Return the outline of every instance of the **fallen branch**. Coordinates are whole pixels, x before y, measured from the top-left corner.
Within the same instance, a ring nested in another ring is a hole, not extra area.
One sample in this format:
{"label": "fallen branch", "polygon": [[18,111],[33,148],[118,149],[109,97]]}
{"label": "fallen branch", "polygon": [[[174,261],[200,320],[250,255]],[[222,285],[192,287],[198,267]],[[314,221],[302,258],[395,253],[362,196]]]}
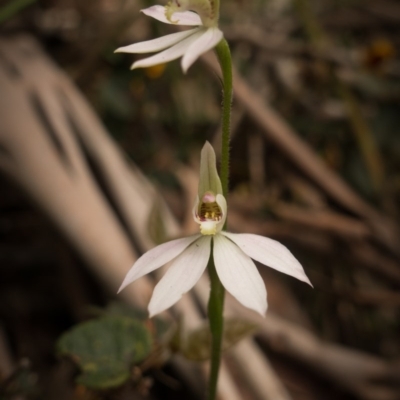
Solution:
{"label": "fallen branch", "polygon": [[[137,243],[143,252],[155,245],[147,226],[152,210],[157,207],[168,236],[175,236],[179,231],[176,223],[162,200],[154,201],[158,197],[155,189],[136,167],[129,163],[109,137],[93,112],[71,82],[43,53],[37,44],[28,36],[0,41],[0,83],[2,90],[0,101],[0,119],[2,123],[0,134],[0,169],[20,186],[35,202],[59,229],[111,292],[115,292],[138,255],[132,243]],[[129,304],[144,307],[148,302],[153,286],[150,279],[146,277],[132,284],[121,293]],[[221,400],[240,400],[232,394],[238,392],[236,384],[224,368],[221,374],[219,390]],[[188,300],[191,311],[187,315],[196,323],[202,319],[189,297]],[[185,368],[181,363],[177,362],[176,368]]]}
{"label": "fallen branch", "polygon": [[[262,129],[267,138],[275,143],[292,161],[333,199],[340,205],[352,213],[364,219],[373,231],[376,240],[388,248],[399,256],[400,252],[398,229],[393,223],[358,196],[342,179],[327,167],[324,163],[315,153],[295,132],[283,119],[278,113],[267,105],[262,97],[251,88],[238,73],[234,70],[234,83],[235,97],[247,112]],[[210,53],[202,56],[202,61],[216,73],[220,73],[217,61]]]}

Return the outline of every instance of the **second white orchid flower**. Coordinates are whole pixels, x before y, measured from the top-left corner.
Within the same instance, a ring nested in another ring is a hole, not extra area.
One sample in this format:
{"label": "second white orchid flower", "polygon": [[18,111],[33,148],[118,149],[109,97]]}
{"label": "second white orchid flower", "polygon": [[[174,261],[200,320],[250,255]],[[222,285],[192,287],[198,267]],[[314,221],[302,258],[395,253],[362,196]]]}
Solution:
{"label": "second white orchid flower", "polygon": [[220,42],[223,37],[222,31],[218,29],[218,10],[216,6],[217,2],[210,0],[172,0],[166,7],[157,5],[141,10],[146,15],[168,24],[172,24],[190,26],[196,26],[196,28],[171,34],[152,40],[142,42],[119,48],[115,52],[132,53],[145,53],[160,52],[152,56],[138,61],[132,65],[132,69],[152,66],[168,62],[182,57],[181,65],[184,72],[186,73],[189,67],[197,60],[199,56],[216,46]]}
{"label": "second white orchid flower", "polygon": [[267,308],[267,295],[264,283],[252,259],[307,283],[311,285],[301,265],[285,246],[274,240],[253,234],[235,234],[222,231],[227,215],[227,204],[222,192],[221,182],[217,172],[215,154],[211,145],[207,142],[203,148],[201,155],[200,177],[198,194],[193,211],[193,216],[200,228],[200,234],[195,235],[171,241],[158,246],[141,256],[130,270],[121,286],[120,291],[132,282],[162,266],[173,261],[167,272],[155,287],[149,306],[150,317],[163,311],[175,304],[183,295],[191,289],[200,278],[207,266],[212,248],[212,255],[218,275],[225,289],[233,295],[243,305],[263,315]]}

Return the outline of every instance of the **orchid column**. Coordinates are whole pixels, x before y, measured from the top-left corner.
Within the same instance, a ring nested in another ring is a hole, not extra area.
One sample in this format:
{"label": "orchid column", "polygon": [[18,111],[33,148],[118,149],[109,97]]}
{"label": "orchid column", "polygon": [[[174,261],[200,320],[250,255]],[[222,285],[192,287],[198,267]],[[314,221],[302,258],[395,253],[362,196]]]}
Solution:
{"label": "orchid column", "polygon": [[141,11],[146,15],[168,24],[195,26],[195,28],[120,48],[117,52],[138,53],[160,52],[152,56],[135,62],[131,68],[147,67],[171,61],[181,57],[181,66],[185,73],[200,55],[215,47],[222,72],[223,82],[222,135],[220,177],[217,171],[215,153],[209,142],[204,145],[201,154],[199,187],[193,210],[193,218],[199,225],[199,234],[161,244],[140,257],[130,270],[121,286],[120,291],[133,281],[171,261],[171,266],[155,288],[149,306],[150,318],[177,303],[181,296],[192,288],[208,267],[211,285],[208,314],[212,338],[211,367],[208,389],[208,400],[215,400],[221,355],[223,327],[223,311],[225,288],[244,306],[264,315],[267,309],[267,294],[263,280],[251,258],[262,263],[305,282],[310,283],[302,267],[288,249],[274,240],[251,234],[235,234],[226,232],[228,187],[229,179],[229,149],[232,91],[232,67],[229,46],[218,27],[219,9],[219,0],[173,0],[165,7],[157,5]]}

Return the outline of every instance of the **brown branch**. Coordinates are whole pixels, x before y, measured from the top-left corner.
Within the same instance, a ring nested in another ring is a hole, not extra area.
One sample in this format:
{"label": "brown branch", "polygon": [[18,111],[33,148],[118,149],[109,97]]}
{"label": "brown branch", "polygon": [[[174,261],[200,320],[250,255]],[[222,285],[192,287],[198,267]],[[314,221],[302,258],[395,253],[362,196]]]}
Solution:
{"label": "brown branch", "polygon": [[[272,141],[311,179],[339,204],[354,214],[364,219],[369,225],[373,232],[376,239],[397,255],[400,251],[398,229],[393,223],[358,196],[341,178],[328,168],[309,146],[305,143],[277,112],[268,106],[260,95],[250,88],[243,78],[235,70],[234,75],[234,85],[235,97],[259,126],[267,138]],[[220,73],[219,67],[215,57],[210,54],[202,56],[202,61],[216,73]]]}
{"label": "brown branch", "polygon": [[[154,203],[158,196],[155,189],[136,167],[126,161],[125,157],[110,138],[93,112],[71,82],[45,55],[31,37],[23,37],[0,41],[0,50],[11,64],[20,72],[18,79],[0,66],[0,84],[3,92],[0,98],[0,118],[2,125],[0,140],[12,155],[2,172],[12,177],[52,221],[69,241],[110,291],[115,293],[137,256],[132,240],[144,251],[154,246],[148,227],[150,215],[156,203],[159,208],[159,215],[168,236],[175,236],[179,232],[176,222],[161,199]],[[146,307],[154,285],[149,278],[145,277],[126,288],[120,295],[131,305]],[[219,388],[220,400],[240,400],[232,393],[239,393],[236,385],[227,370],[223,367]],[[179,302],[179,308],[188,303],[191,311],[187,315],[197,324],[202,318],[191,299],[187,297],[186,302]],[[178,361],[176,368],[185,368]],[[32,103],[32,92],[36,100]]]}

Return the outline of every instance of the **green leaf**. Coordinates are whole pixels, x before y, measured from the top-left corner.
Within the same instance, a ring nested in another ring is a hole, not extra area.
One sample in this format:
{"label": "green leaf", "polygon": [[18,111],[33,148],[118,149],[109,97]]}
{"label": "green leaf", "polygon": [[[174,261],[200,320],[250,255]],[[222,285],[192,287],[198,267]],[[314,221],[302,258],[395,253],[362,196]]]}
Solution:
{"label": "green leaf", "polygon": [[118,387],[124,384],[128,380],[130,376],[130,372],[124,363],[111,363],[106,366],[104,365],[99,368],[95,365],[91,366],[89,370],[83,372],[76,380],[77,383],[82,385],[88,388],[95,389],[108,389]]}
{"label": "green leaf", "polygon": [[[210,357],[211,341],[211,336],[208,324],[189,333],[185,342],[180,347],[180,351],[188,360],[201,361],[208,360]],[[227,319],[224,323],[224,330],[222,347],[223,351],[231,347],[242,339],[249,335],[253,334],[257,327],[256,325],[244,320],[236,319]]]}
{"label": "green leaf", "polygon": [[83,323],[75,327],[61,337],[58,342],[58,353],[69,357],[82,369],[82,374],[78,377],[77,382],[91,389],[107,389],[119,386],[129,379],[131,366],[147,357],[152,349],[151,335],[142,322],[122,316],[108,316]]}
{"label": "green leaf", "polygon": [[148,319],[148,312],[142,309],[135,308],[125,303],[120,302],[116,301],[111,301],[108,305],[105,310],[106,315],[119,316],[123,316],[137,320],[144,321]]}
{"label": "green leaf", "polygon": [[111,302],[105,310],[106,314],[104,315],[113,315],[124,316],[136,320],[145,321],[145,327],[151,334],[153,338],[156,343],[168,343],[171,339],[176,329],[175,325],[170,319],[168,321],[158,317],[153,318],[149,320],[148,317],[148,312],[141,309],[134,308],[124,303],[118,302]]}

